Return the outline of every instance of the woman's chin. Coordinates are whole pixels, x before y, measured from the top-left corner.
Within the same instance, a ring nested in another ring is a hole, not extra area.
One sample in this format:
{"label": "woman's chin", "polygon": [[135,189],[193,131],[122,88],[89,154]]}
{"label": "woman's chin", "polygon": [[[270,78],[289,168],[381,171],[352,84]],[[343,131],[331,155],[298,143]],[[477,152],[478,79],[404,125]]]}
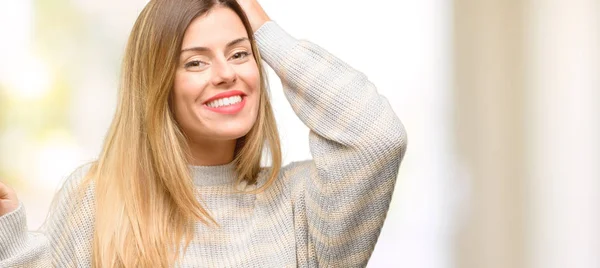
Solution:
{"label": "woman's chin", "polygon": [[250,128],[238,128],[234,129],[228,128],[230,129],[225,129],[217,130],[213,131],[216,140],[234,140],[240,138],[244,136],[249,132]]}

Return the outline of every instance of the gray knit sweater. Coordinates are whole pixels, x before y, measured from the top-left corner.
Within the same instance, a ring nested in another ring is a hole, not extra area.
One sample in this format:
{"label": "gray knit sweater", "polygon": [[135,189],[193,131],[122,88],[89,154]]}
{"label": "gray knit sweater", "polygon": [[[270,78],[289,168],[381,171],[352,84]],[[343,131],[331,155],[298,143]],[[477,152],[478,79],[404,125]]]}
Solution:
{"label": "gray knit sweater", "polygon": [[[187,251],[182,253],[182,267],[365,267],[372,253],[389,207],[400,163],[406,148],[406,135],[402,124],[386,99],[378,94],[375,87],[364,75],[315,44],[293,38],[272,20],[256,31],[255,35],[262,57],[275,71],[281,79],[286,96],[296,114],[310,129],[309,144],[313,159],[308,161],[295,162],[283,167],[276,182],[262,194],[232,194],[235,177],[234,163],[218,166],[195,166],[191,168],[197,192],[221,228],[209,228],[200,223],[196,224],[196,234]],[[89,189],[82,205],[84,213],[66,219],[68,203],[72,199],[73,191],[90,167],[85,165],[71,175],[57,195],[58,205],[50,211],[48,220],[38,232],[27,232],[25,208],[21,205],[16,211],[0,217],[0,267],[90,267],[91,247],[94,226],[93,189]],[[258,187],[264,182],[269,170],[265,169],[259,174]]]}

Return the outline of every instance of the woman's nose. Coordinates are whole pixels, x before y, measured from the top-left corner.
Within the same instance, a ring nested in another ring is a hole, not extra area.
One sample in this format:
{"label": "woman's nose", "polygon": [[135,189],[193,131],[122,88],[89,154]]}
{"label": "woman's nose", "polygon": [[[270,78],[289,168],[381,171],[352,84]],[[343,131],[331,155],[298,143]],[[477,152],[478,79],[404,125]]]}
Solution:
{"label": "woman's nose", "polygon": [[212,68],[212,76],[211,78],[213,85],[217,86],[219,85],[232,83],[236,81],[237,75],[233,67],[226,61],[214,61]]}

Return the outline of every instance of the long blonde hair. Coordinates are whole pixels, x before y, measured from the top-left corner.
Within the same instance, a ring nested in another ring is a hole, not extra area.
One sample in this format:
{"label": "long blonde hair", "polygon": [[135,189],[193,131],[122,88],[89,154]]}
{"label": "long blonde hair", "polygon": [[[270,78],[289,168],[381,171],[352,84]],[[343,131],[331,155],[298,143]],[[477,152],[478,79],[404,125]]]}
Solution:
{"label": "long blonde hair", "polygon": [[95,183],[96,215],[92,262],[95,267],[168,267],[174,265],[180,253],[184,252],[193,237],[193,228],[196,222],[219,227],[217,223],[197,200],[187,160],[190,153],[185,135],[176,123],[170,104],[174,77],[184,34],[192,20],[204,14],[217,5],[228,7],[238,14],[246,28],[260,73],[261,84],[259,109],[256,122],[247,135],[237,141],[234,159],[239,182],[254,183],[261,168],[260,163],[264,144],[268,144],[271,161],[270,173],[265,183],[252,193],[262,192],[274,182],[281,167],[281,151],[278,133],[268,94],[265,74],[248,19],[242,9],[235,0],[153,0],[148,3],[136,21],[129,38],[122,66],[118,106],[98,161],[93,164],[81,189],[91,182]]}

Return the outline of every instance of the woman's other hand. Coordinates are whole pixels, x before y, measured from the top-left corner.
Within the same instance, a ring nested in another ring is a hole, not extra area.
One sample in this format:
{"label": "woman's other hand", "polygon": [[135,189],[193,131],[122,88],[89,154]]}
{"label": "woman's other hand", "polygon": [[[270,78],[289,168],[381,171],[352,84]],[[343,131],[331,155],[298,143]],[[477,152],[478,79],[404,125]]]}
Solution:
{"label": "woman's other hand", "polygon": [[246,14],[251,25],[253,33],[255,32],[266,22],[271,20],[264,10],[257,0],[237,0],[238,4],[242,7]]}
{"label": "woman's other hand", "polygon": [[7,214],[17,209],[19,205],[19,202],[16,193],[12,188],[5,184],[1,182],[0,183],[0,216],[6,215]]}

